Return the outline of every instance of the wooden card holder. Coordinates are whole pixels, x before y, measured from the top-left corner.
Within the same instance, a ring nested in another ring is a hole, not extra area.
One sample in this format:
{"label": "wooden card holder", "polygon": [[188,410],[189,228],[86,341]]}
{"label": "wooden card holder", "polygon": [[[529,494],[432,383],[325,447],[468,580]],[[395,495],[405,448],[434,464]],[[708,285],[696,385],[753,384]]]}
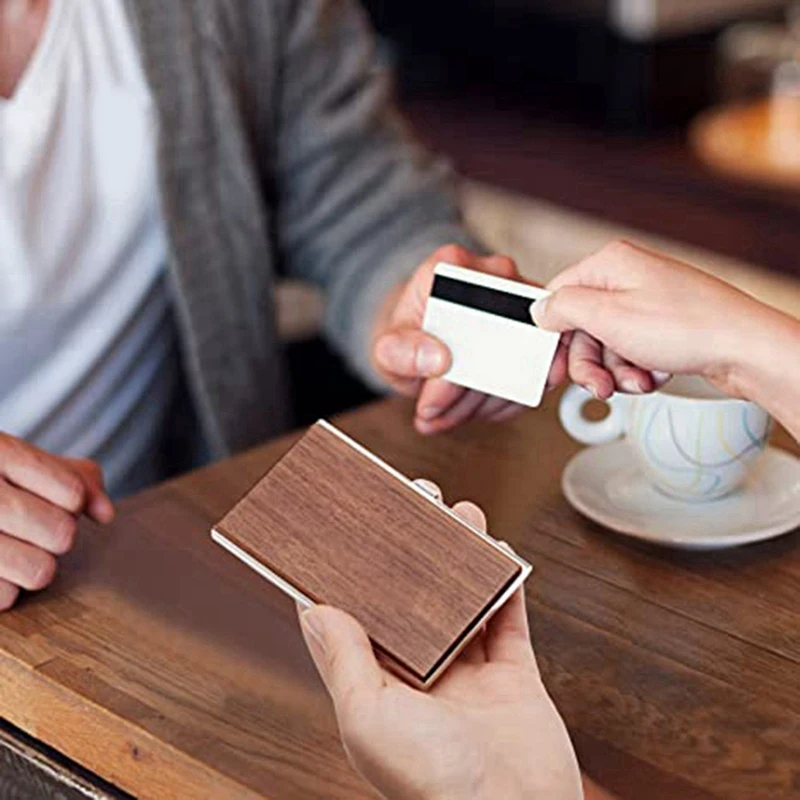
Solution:
{"label": "wooden card holder", "polygon": [[419,688],[429,688],[471,639],[531,573],[531,566],[499,545],[494,539],[464,522],[438,500],[325,421],[317,422],[213,529],[212,539],[303,605],[323,603],[348,611],[363,625],[385,665]]}

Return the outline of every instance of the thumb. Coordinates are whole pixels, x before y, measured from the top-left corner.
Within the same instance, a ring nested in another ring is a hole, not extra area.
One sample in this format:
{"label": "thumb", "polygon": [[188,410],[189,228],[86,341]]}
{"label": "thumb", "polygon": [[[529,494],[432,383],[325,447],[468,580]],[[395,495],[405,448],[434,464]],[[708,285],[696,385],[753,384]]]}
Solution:
{"label": "thumb", "polygon": [[428,378],[439,377],[449,370],[451,362],[450,352],[442,342],[418,329],[408,327],[393,330],[380,337],[375,344],[374,356],[376,365],[382,370],[389,374],[405,378]]}
{"label": "thumb", "polygon": [[69,459],[72,468],[80,475],[86,489],[86,498],[85,513],[98,523],[107,523],[112,521],[115,515],[114,505],[106,492],[102,471],[96,463],[87,459]]}
{"label": "thumb", "polygon": [[344,701],[358,691],[379,689],[384,685],[383,674],[373,651],[371,643],[362,627],[349,615],[339,610],[324,606],[315,606],[300,613],[301,628],[308,648],[323,682],[337,707]]}
{"label": "thumb", "polygon": [[555,332],[563,332],[575,330],[584,330],[593,335],[598,321],[602,321],[609,312],[609,307],[613,300],[613,293],[606,290],[575,286],[569,286],[556,290],[546,297],[536,300],[530,307],[531,316],[536,325],[543,329]]}

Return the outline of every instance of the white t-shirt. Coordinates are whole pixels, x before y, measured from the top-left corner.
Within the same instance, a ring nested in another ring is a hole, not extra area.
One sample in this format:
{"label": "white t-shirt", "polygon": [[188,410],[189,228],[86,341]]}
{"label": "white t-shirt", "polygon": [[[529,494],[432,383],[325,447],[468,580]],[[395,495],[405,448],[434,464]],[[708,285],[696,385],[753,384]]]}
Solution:
{"label": "white t-shirt", "polygon": [[164,275],[167,249],[157,187],[156,153],[157,119],[122,0],[51,0],[49,17],[37,49],[11,99],[0,101],[0,429],[57,453],[95,458],[103,465],[110,490],[118,492],[137,487],[156,476],[153,460],[176,374],[175,345]]}

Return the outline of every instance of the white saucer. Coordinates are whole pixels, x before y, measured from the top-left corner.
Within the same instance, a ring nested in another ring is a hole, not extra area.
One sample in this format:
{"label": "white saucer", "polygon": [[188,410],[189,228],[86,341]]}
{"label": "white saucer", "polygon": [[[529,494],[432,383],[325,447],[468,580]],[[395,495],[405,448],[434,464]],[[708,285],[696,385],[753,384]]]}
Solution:
{"label": "white saucer", "polygon": [[722,499],[700,503],[687,503],[670,498],[650,485],[637,465],[634,454],[624,441],[585,448],[568,463],[562,478],[562,489],[570,504],[587,517],[608,528],[633,537],[674,548],[705,550],[729,548],[773,538],[800,527],[800,460],[781,450],[769,447],[743,487]]}

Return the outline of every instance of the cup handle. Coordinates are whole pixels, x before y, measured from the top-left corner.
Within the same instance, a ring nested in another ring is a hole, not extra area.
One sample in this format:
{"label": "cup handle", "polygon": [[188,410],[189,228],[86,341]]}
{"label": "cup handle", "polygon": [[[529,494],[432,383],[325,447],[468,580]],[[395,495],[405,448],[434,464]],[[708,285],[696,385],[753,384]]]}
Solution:
{"label": "cup handle", "polygon": [[579,385],[571,385],[562,396],[559,408],[559,418],[566,432],[577,441],[587,445],[595,445],[609,442],[624,436],[627,399],[625,395],[615,394],[607,402],[611,411],[605,419],[595,422],[587,420],[583,415],[582,410],[586,403],[594,398],[593,394]]}

